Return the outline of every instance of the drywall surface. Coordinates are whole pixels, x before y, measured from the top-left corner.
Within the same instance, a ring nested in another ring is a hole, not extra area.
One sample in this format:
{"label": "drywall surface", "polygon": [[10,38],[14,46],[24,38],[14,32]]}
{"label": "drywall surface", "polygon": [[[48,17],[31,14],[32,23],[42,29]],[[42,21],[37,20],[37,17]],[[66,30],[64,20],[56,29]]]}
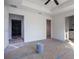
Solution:
{"label": "drywall surface", "polygon": [[46,19],[51,19],[53,18],[47,15],[44,15],[37,13],[30,12],[26,10],[16,8],[8,7],[9,11],[9,13],[21,15],[25,16],[24,17],[24,42],[29,42],[33,41],[46,39]]}
{"label": "drywall surface", "polygon": [[8,35],[8,10],[6,6],[4,6],[4,48],[6,48],[9,44],[8,38],[9,40]]}
{"label": "drywall surface", "polygon": [[71,11],[65,12],[64,13],[53,16],[53,25],[52,23],[53,27],[53,38],[63,41],[64,41],[66,37],[65,26],[65,18],[68,16],[70,16],[74,14],[74,11],[72,9]]}

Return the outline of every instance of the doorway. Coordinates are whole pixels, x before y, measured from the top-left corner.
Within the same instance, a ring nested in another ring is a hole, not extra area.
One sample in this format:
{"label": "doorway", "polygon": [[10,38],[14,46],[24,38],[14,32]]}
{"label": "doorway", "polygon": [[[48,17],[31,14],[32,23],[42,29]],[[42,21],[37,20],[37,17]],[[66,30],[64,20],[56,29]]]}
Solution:
{"label": "doorway", "polygon": [[46,20],[46,27],[47,25],[46,32],[47,34],[46,35],[47,39],[51,39],[51,20]]}
{"label": "doorway", "polygon": [[11,22],[12,26],[12,37],[13,39],[19,37],[21,37],[21,20],[11,20],[12,24]]}
{"label": "doorway", "polygon": [[12,44],[17,43],[24,42],[24,16],[20,15],[13,14],[9,14],[9,43]]}
{"label": "doorway", "polygon": [[65,30],[66,36],[66,40],[72,40],[70,41],[74,42],[74,15],[66,17],[65,24]]}

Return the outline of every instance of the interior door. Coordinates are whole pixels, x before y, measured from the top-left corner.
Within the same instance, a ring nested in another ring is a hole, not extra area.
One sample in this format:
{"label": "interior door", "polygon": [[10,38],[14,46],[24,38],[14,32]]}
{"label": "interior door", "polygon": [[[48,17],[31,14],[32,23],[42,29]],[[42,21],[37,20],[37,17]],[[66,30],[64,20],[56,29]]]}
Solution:
{"label": "interior door", "polygon": [[51,39],[51,20],[47,20],[47,39]]}

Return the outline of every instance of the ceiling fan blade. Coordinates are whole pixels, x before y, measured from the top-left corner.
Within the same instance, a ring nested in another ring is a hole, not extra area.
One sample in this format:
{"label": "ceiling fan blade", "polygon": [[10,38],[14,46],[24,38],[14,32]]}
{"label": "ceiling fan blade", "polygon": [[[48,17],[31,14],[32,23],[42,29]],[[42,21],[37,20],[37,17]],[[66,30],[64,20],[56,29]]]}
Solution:
{"label": "ceiling fan blade", "polygon": [[49,1],[45,2],[45,6],[46,5],[52,0],[48,0]]}
{"label": "ceiling fan blade", "polygon": [[59,2],[56,0],[54,0],[55,4],[58,5],[59,5]]}

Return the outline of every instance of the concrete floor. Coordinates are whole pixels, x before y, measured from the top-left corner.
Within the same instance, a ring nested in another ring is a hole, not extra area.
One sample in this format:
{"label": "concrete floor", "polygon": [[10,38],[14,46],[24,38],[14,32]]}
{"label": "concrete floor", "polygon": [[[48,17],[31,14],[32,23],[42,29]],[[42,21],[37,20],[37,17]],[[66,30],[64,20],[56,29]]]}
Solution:
{"label": "concrete floor", "polygon": [[[51,39],[53,40],[49,39],[46,39],[48,40],[37,41],[28,43],[20,43],[8,46],[5,50],[5,57],[4,55],[5,59],[74,59],[74,46],[72,42],[71,41],[63,42],[55,40]],[[41,54],[37,54],[35,51],[35,47],[38,42],[42,42],[40,43],[44,44],[44,52]]]}

